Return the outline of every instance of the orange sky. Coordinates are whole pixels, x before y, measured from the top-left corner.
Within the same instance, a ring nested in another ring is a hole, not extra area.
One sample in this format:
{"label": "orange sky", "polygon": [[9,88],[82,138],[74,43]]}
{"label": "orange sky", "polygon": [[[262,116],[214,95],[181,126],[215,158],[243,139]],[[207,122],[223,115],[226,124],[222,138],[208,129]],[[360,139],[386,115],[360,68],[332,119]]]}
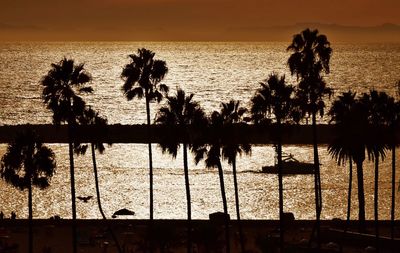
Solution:
{"label": "orange sky", "polygon": [[352,26],[376,26],[385,23],[392,23],[400,25],[400,0],[394,0],[284,0],[146,0],[0,0],[0,40],[151,40],[274,40],[280,37],[275,34],[264,34],[271,31],[263,29],[272,26],[285,26],[300,23],[311,23],[338,24]]}

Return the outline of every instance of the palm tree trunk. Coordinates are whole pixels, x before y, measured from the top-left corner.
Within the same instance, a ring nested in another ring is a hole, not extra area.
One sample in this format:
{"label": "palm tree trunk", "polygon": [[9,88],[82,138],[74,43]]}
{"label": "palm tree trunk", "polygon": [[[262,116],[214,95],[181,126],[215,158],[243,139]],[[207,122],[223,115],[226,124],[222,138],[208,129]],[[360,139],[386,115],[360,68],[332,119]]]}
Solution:
{"label": "palm tree trunk", "polygon": [[344,240],[350,224],[351,210],[351,205],[352,187],[352,180],[353,175],[352,170],[352,159],[350,156],[349,161],[349,184],[348,189],[347,208],[347,214],[345,226],[344,228],[344,232],[341,239],[342,241],[342,243],[340,245],[340,252],[343,252],[343,246]]}
{"label": "palm tree trunk", "polygon": [[[151,143],[148,143],[149,157],[149,185],[150,189],[149,190],[150,194],[149,207],[150,217],[149,230],[150,234],[149,239],[149,253],[153,253],[153,240],[154,218],[153,216],[154,212],[154,208],[153,203],[154,205],[153,194],[153,173],[152,152],[152,147]],[[145,92],[146,108],[147,124],[149,128],[151,124],[150,117],[150,102],[148,96],[148,92],[146,89]]]}
{"label": "palm tree trunk", "polygon": [[187,203],[187,217],[188,215],[187,222],[187,253],[191,253],[192,249],[192,234],[191,229],[192,231],[191,204],[191,198],[190,187],[189,176],[188,163],[187,144],[183,142],[183,156],[184,168],[185,184]]}
{"label": "palm tree trunk", "polygon": [[[150,204],[149,202],[150,208],[150,221],[153,221],[154,208],[153,205],[153,173],[152,154],[152,148],[151,143],[148,143],[149,157],[149,181],[150,187]],[[150,106],[148,97],[148,93],[146,90],[145,94],[146,98],[146,107],[147,125],[149,126],[151,125],[150,116]]]}
{"label": "palm tree trunk", "polygon": [[320,248],[320,216],[322,208],[322,197],[320,175],[320,170],[319,157],[318,150],[317,133],[316,118],[316,114],[314,111],[312,114],[312,128],[313,142],[314,164],[315,170],[314,174],[315,178],[314,177],[315,189],[315,194],[316,216],[316,229],[317,243],[317,247]]}
{"label": "palm tree trunk", "polygon": [[234,182],[235,200],[237,219],[239,231],[239,235],[241,250],[242,253],[245,253],[245,247],[243,231],[241,222],[240,211],[239,195],[238,190],[237,174],[236,165],[236,157],[234,157],[232,161],[233,176]]}
{"label": "palm tree trunk", "polygon": [[349,161],[349,182],[348,197],[347,210],[347,214],[346,223],[344,231],[346,232],[349,226],[351,213],[351,203],[352,185],[352,159],[350,156]]}
{"label": "palm tree trunk", "polygon": [[101,201],[99,185],[98,179],[98,175],[96,159],[95,152],[95,148],[93,143],[91,143],[92,160],[94,172],[95,182],[96,194],[98,206],[100,212],[103,219],[105,220],[107,219],[104,212],[102,208]]}
{"label": "palm tree trunk", "polygon": [[360,230],[364,231],[365,229],[365,199],[364,192],[363,173],[363,162],[361,161],[356,161],[357,169],[357,178],[358,192],[359,212],[359,222]]}
{"label": "palm tree trunk", "polygon": [[28,230],[29,230],[28,234],[29,252],[29,253],[33,253],[33,217],[32,198],[32,186],[31,179],[29,179],[30,181],[28,187],[28,204],[29,212],[28,217],[29,223]]}
{"label": "palm tree trunk", "polygon": [[280,237],[280,252],[284,252],[284,224],[283,199],[283,186],[282,165],[282,152],[281,131],[281,124],[279,119],[277,123],[278,128],[278,132],[277,136],[278,140],[277,147],[278,170],[278,178],[279,198],[279,217]]}
{"label": "palm tree trunk", "polygon": [[379,190],[378,186],[379,172],[378,167],[379,169],[379,154],[375,154],[375,168],[374,188],[374,213],[375,225],[376,245],[376,249],[378,253],[379,251],[379,227],[378,220],[379,222],[378,212],[379,214],[378,205],[378,190]]}
{"label": "palm tree trunk", "polygon": [[391,188],[392,192],[391,201],[391,234],[392,244],[393,246],[394,234],[394,229],[395,211],[395,187],[396,169],[396,160],[395,153],[396,149],[395,144],[393,144],[391,150],[392,148],[392,171]]}
{"label": "palm tree trunk", "polygon": [[[94,172],[95,180],[96,195],[97,199],[98,207],[103,219],[106,220],[107,220],[106,216],[102,208],[101,201],[99,184],[98,177],[97,162],[96,164],[95,148],[94,143],[91,143],[92,159]],[[116,245],[118,252],[121,253],[123,252],[118,240],[112,229],[110,225],[108,223],[108,228],[113,239]]]}
{"label": "palm tree trunk", "polygon": [[76,205],[75,188],[74,167],[73,146],[72,140],[73,132],[73,127],[71,123],[72,122],[68,122],[68,129],[69,149],[70,169],[70,177],[71,183],[70,181],[71,186],[72,216],[72,237],[73,249],[73,253],[77,253],[77,237],[76,216]]}
{"label": "palm tree trunk", "polygon": [[226,195],[225,191],[224,180],[222,165],[218,157],[218,161],[217,163],[219,176],[220,182],[221,193],[222,197],[224,214],[225,218],[225,228],[226,248],[226,252],[229,253],[230,253],[230,237],[229,220]]}

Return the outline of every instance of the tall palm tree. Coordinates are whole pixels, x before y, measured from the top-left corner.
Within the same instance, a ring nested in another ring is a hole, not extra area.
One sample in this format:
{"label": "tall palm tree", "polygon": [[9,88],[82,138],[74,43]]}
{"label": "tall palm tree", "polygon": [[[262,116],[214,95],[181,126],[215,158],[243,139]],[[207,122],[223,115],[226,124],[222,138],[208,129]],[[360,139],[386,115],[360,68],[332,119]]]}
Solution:
{"label": "tall palm tree", "polygon": [[[400,102],[395,100],[394,98],[389,98],[387,105],[387,116],[386,123],[390,130],[390,134],[392,142],[389,143],[391,151],[392,165],[391,189],[391,235],[392,241],[394,238],[394,231],[395,209],[395,189],[396,167],[396,145],[397,145],[395,136],[396,134],[396,130],[399,125],[400,119]],[[398,87],[400,87],[400,80],[398,83]]]}
{"label": "tall palm tree", "polygon": [[320,245],[320,216],[322,208],[322,196],[320,174],[320,167],[318,149],[316,118],[318,112],[322,118],[325,106],[324,99],[326,95],[331,95],[332,91],[326,84],[321,74],[323,72],[327,74],[330,72],[329,66],[330,58],[332,51],[330,44],[325,35],[319,34],[318,30],[305,29],[301,33],[294,35],[292,42],[287,49],[292,52],[288,60],[288,64],[292,75],[295,75],[300,82],[298,87],[297,96],[301,106],[304,116],[312,116],[314,164],[315,168],[315,193],[316,215],[316,227],[318,248]]}
{"label": "tall palm tree", "polygon": [[[241,249],[242,253],[245,253],[245,248],[243,232],[241,223],[240,212],[239,193],[237,180],[236,159],[238,155],[247,154],[251,154],[251,145],[247,143],[238,144],[237,142],[233,144],[224,144],[222,147],[222,157],[227,160],[230,165],[232,165],[234,185],[235,199],[235,204],[238,224],[239,230],[239,234]],[[223,118],[223,123],[226,128],[234,124],[243,123],[243,116],[247,111],[247,109],[243,107],[240,107],[240,101],[231,100],[229,103],[222,103],[221,115]]]}
{"label": "tall palm tree", "polygon": [[383,161],[386,156],[386,150],[389,149],[389,145],[381,141],[384,140],[384,135],[382,127],[388,124],[389,118],[392,115],[388,115],[388,108],[391,98],[387,94],[383,92],[379,92],[375,90],[372,90],[368,93],[364,93],[361,99],[362,103],[365,103],[369,111],[369,121],[373,128],[373,132],[370,136],[367,148],[369,158],[373,160],[375,165],[374,176],[374,215],[376,230],[377,249],[379,250],[379,226],[378,222],[379,218],[378,195],[379,160],[381,159]]}
{"label": "tall palm tree", "polygon": [[[188,97],[182,89],[178,88],[177,91],[176,96],[167,96],[167,105],[160,108],[156,116],[155,122],[162,125],[180,128],[184,136],[184,139],[182,144],[183,148],[183,162],[185,181],[185,185],[187,205],[187,251],[188,253],[192,252],[192,234],[191,232],[192,228],[191,219],[192,214],[191,209],[191,199],[189,178],[188,155],[188,149],[191,145],[191,139],[189,128],[204,123],[205,117],[204,112],[198,103],[192,100],[194,95],[192,93]],[[169,140],[167,135],[167,141],[160,143],[163,152],[167,152],[176,158],[180,143],[173,139]]]}
{"label": "tall palm tree", "polygon": [[[334,101],[328,114],[331,116],[330,122],[335,122],[336,134],[334,141],[329,144],[328,151],[338,162],[343,164],[347,160],[356,162],[357,176],[359,211],[358,215],[361,229],[365,229],[365,200],[364,191],[363,168],[363,163],[365,159],[365,151],[368,145],[368,139],[371,133],[369,123],[369,114],[368,107],[357,98],[355,98],[356,94],[350,91],[349,91],[339,96],[337,100]],[[349,184],[349,193],[348,198],[351,198],[351,182]],[[350,181],[351,181],[351,171],[350,172]],[[348,212],[350,207],[348,205]],[[350,214],[348,213],[348,219]]]}
{"label": "tall palm tree", "polygon": [[47,74],[41,79],[40,83],[43,87],[42,97],[48,109],[52,110],[53,114],[53,123],[59,125],[66,122],[68,126],[69,151],[70,167],[71,192],[72,212],[72,229],[73,253],[77,253],[76,212],[75,185],[73,148],[74,128],[78,123],[77,118],[82,115],[85,108],[85,103],[79,94],[90,93],[93,91],[92,87],[87,85],[91,80],[91,76],[84,68],[84,64],[75,64],[74,60],[64,58],[59,63],[51,64],[51,68]]}
{"label": "tall palm tree", "polygon": [[229,216],[226,197],[224,179],[224,175],[222,166],[221,161],[221,154],[222,144],[221,135],[223,128],[223,118],[220,112],[214,111],[211,115],[209,119],[209,125],[215,135],[210,138],[210,143],[206,144],[200,143],[193,143],[193,147],[192,149],[195,155],[195,161],[197,165],[202,159],[205,159],[205,163],[207,168],[217,168],[219,177],[221,193],[224,214],[225,228],[226,252],[230,253],[230,241]]}
{"label": "tall palm tree", "polygon": [[28,131],[18,136],[13,143],[10,143],[1,161],[0,174],[2,178],[15,187],[21,190],[28,189],[29,226],[28,230],[29,252],[33,253],[33,233],[32,229],[33,225],[32,221],[33,217],[32,198],[32,186],[35,186],[45,190],[50,184],[50,180],[55,172],[56,165],[55,156],[52,150],[41,143],[37,135],[33,131]]}
{"label": "tall palm tree", "polygon": [[[120,77],[124,80],[124,84],[122,88],[124,94],[129,101],[136,97],[140,99],[144,97],[145,98],[147,121],[147,125],[151,125],[150,116],[150,102],[155,101],[160,102],[165,94],[169,91],[166,85],[160,83],[164,78],[168,71],[165,61],[154,59],[155,53],[149,50],[142,48],[143,49],[138,49],[137,54],[133,54],[129,55],[131,62],[124,67]],[[151,143],[148,143],[149,157],[149,169],[150,191],[150,220],[152,224],[154,211],[153,208],[153,176],[152,153]]]}
{"label": "tall palm tree", "polygon": [[347,161],[349,165],[349,179],[347,208],[346,225],[344,231],[346,232],[349,226],[350,219],[351,213],[351,204],[352,184],[353,178],[352,159],[353,149],[352,144],[352,140],[345,135],[348,133],[345,126],[339,125],[342,123],[342,119],[348,115],[351,109],[355,102],[355,94],[350,91],[338,96],[338,99],[334,101],[330,110],[328,114],[335,117],[331,119],[331,122],[336,120],[337,133],[340,135],[336,138],[333,143],[330,143],[328,147],[328,153],[337,161],[338,165],[344,165]]}
{"label": "tall palm tree", "polygon": [[285,81],[285,76],[280,76],[276,74],[271,74],[265,82],[260,83],[261,87],[257,90],[255,95],[252,99],[252,103],[251,112],[253,116],[253,119],[257,119],[256,124],[265,117],[272,119],[275,119],[276,125],[276,141],[277,149],[278,171],[279,193],[279,208],[280,230],[280,243],[281,253],[284,249],[284,237],[283,214],[284,213],[283,206],[283,188],[282,165],[282,125],[291,122],[293,118],[295,105],[294,96],[295,89],[291,85],[287,85]]}

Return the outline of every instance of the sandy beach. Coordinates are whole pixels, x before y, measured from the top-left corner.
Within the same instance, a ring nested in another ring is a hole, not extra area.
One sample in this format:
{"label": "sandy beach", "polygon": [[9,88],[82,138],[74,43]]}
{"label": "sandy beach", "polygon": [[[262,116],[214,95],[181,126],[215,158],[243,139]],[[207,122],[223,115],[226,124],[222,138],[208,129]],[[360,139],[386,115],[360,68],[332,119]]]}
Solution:
{"label": "sandy beach", "polygon": [[[78,236],[78,252],[93,253],[109,253],[118,252],[108,228],[110,226],[116,235],[121,246],[126,252],[145,252],[150,239],[148,231],[149,220],[127,220],[118,219],[109,221],[97,220],[77,220]],[[351,221],[350,228],[351,234],[344,237],[342,232],[345,222],[340,220],[322,221],[321,225],[322,245],[323,252],[340,252],[339,244],[343,243],[343,252],[365,252],[366,247],[375,245],[375,238],[373,234],[374,221],[367,221],[367,230],[372,236],[361,235],[357,232],[357,222]],[[34,220],[34,252],[47,253],[51,252],[66,253],[72,252],[71,237],[71,220],[52,220]],[[275,220],[246,220],[242,222],[245,237],[246,251],[251,252],[277,252],[279,237],[279,222]],[[154,241],[155,252],[186,252],[186,220],[156,220],[154,224],[154,230],[151,237]],[[194,252],[224,252],[224,241],[223,224],[206,220],[193,220],[193,238]],[[28,226],[28,221],[23,219],[11,220],[6,219],[1,221],[0,232],[1,252],[27,252]],[[317,252],[307,248],[314,221],[297,220],[286,223],[285,241],[289,252]],[[390,231],[390,221],[380,221],[380,227],[382,252],[390,252],[391,243],[389,239]],[[230,221],[231,233],[231,252],[240,252],[237,221]],[[396,220],[396,238],[400,237],[400,222]],[[400,240],[396,239],[394,247],[398,249],[400,245]]]}

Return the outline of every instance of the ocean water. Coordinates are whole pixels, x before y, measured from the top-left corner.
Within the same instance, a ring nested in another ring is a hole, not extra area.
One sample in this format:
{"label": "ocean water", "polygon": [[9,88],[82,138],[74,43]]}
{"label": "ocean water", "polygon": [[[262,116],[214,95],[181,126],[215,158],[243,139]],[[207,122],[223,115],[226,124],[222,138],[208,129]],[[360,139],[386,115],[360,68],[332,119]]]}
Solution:
{"label": "ocean water", "polygon": [[[63,57],[72,58],[78,63],[85,63],[85,67],[93,77],[94,94],[85,96],[86,101],[107,118],[110,124],[140,124],[145,122],[145,106],[143,100],[126,101],[121,90],[123,82],[120,77],[121,69],[129,62],[128,55],[136,52],[138,48],[144,47],[156,52],[156,58],[165,60],[170,71],[163,82],[171,88],[171,94],[180,86],[188,93],[195,93],[194,99],[199,102],[208,113],[219,109],[220,103],[235,99],[241,100],[243,106],[247,106],[259,84],[273,72],[285,75],[288,82],[295,85],[296,79],[291,77],[286,63],[290,53],[285,50],[289,43],[190,43],[164,42],[56,42],[14,43],[0,43],[0,125],[51,123],[51,114],[42,103],[40,81],[50,68],[50,64],[60,61]],[[338,94],[349,89],[361,93],[373,88],[386,91],[395,97],[397,89],[396,83],[400,78],[398,71],[400,64],[400,44],[332,44],[331,73],[325,77],[328,84]],[[105,154],[97,156],[103,207],[108,216],[118,209],[127,208],[136,212],[135,218],[148,218],[149,193],[148,186],[148,162],[147,145],[137,144],[114,144],[106,150]],[[254,146],[251,156],[240,157],[238,161],[241,213],[244,219],[278,219],[278,187],[277,176],[260,174],[261,166],[274,164],[274,152],[271,146]],[[153,144],[155,175],[154,181],[155,193],[155,219],[186,218],[186,209],[182,154],[173,159]],[[34,189],[34,218],[45,218],[55,215],[70,217],[70,200],[68,152],[67,144],[50,145],[57,155],[57,172],[47,190]],[[348,167],[339,166],[328,156],[325,146],[320,146],[324,206],[321,218],[328,219],[336,217],[345,218],[348,181]],[[206,219],[209,213],[222,210],[217,170],[206,169],[202,162],[197,165],[190,159],[190,172],[193,218]],[[314,219],[313,176],[296,175],[284,177],[284,210],[293,212],[298,219]],[[19,217],[27,217],[27,192],[22,192],[0,181],[0,208],[6,215],[15,210]],[[93,172],[89,155],[78,157],[76,163],[77,196],[95,195]],[[386,159],[380,167],[380,218],[388,220],[390,213],[390,159]],[[373,168],[371,163],[365,162],[365,179],[367,218],[373,219]],[[88,203],[77,201],[78,218],[101,218],[96,203],[93,198]],[[230,216],[235,217],[232,168],[223,162]],[[286,146],[284,151],[303,161],[312,161],[312,148],[308,146]],[[352,218],[357,218],[357,194],[353,190]],[[154,103],[151,107],[153,118],[159,106]],[[0,144],[0,156],[5,152],[6,144]],[[396,196],[396,203],[400,206],[400,199]],[[320,120],[327,123],[327,117]]]}

